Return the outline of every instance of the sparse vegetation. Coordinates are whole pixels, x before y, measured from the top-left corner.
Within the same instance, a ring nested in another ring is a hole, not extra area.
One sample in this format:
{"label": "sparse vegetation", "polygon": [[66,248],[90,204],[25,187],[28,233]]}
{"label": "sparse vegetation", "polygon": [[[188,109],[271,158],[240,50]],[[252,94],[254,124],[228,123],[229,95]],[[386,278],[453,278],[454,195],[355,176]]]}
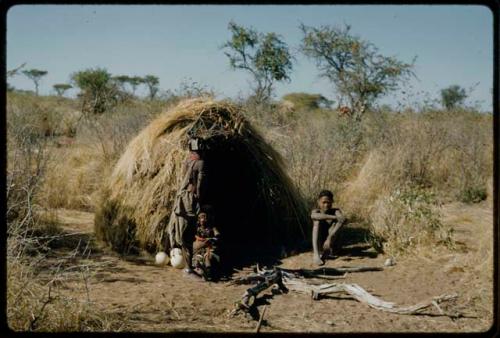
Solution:
{"label": "sparse vegetation", "polygon": [[[67,295],[61,287],[69,276],[59,269],[63,261],[59,261],[59,266],[48,267],[43,265],[55,242],[64,237],[53,215],[49,212],[40,192],[53,160],[51,142],[53,134],[40,133],[41,126],[37,116],[40,112],[37,105],[31,106],[28,99],[28,105],[9,105],[7,145],[8,151],[7,186],[7,323],[13,331],[93,331],[120,330],[123,324],[115,318],[92,308],[90,304],[81,302]],[[75,245],[73,254],[65,259],[70,261],[81,255]],[[86,266],[84,273],[89,273],[91,266]]]}
{"label": "sparse vegetation", "polygon": [[[319,94],[289,93],[279,101],[272,100],[275,83],[290,80],[294,56],[282,37],[272,32],[264,34],[231,22],[228,27],[232,37],[222,46],[232,68],[246,71],[253,77],[253,93],[234,102],[216,102],[213,88],[186,78],[177,89],[160,90],[158,76],[113,75],[104,68],[90,68],[72,73],[71,84],[53,84],[57,96],[38,96],[39,83],[48,71],[36,69],[22,70],[25,64],[6,72],[8,79],[21,72],[35,83],[35,92],[7,87],[7,170],[6,185],[7,207],[7,321],[14,331],[126,331],[129,319],[148,307],[153,322],[168,319],[168,325],[203,314],[213,325],[223,322],[224,304],[215,310],[201,307],[204,289],[194,290],[196,301],[179,300],[162,289],[151,293],[147,303],[135,304],[125,317],[101,309],[90,299],[89,280],[97,275],[99,262],[90,258],[94,250],[105,249],[96,239],[104,240],[122,254],[148,255],[164,248],[165,221],[170,214],[176,183],[184,154],[183,141],[186,135],[216,133],[211,145],[212,181],[219,190],[218,201],[229,210],[220,225],[226,228],[225,237],[238,247],[266,240],[269,247],[293,254],[309,234],[306,206],[312,208],[319,190],[330,189],[349,220],[340,237],[366,246],[370,254],[382,253],[400,260],[446,252],[450,257],[468,250],[463,239],[469,229],[455,230],[455,222],[469,224],[481,219],[472,231],[484,231],[473,235],[477,246],[461,258],[462,267],[448,260],[446,273],[465,273],[457,285],[480,282],[481,289],[467,291],[463,303],[487,319],[493,315],[490,307],[493,263],[492,229],[485,229],[493,204],[493,116],[463,104],[469,93],[456,84],[440,91],[441,105],[424,101],[423,106],[399,108],[375,105],[379,99],[399,88],[413,73],[413,64],[380,54],[376,46],[352,34],[349,27],[301,27],[303,36],[299,50],[317,63],[320,75],[335,84],[336,103]],[[66,233],[57,214],[64,209],[85,214],[93,233]],[[76,99],[63,96],[72,87],[80,89]],[[125,271],[123,282],[139,283]],[[142,279],[147,286],[168,285]],[[144,97],[135,94],[140,85],[144,85]],[[249,217],[247,200],[255,201]],[[242,238],[241,227],[253,230]],[[182,102],[170,115],[162,113]],[[173,281],[169,286],[178,292],[177,284]],[[242,256],[250,256],[251,250],[243,250]],[[84,291],[73,297],[78,286]]]}
{"label": "sparse vegetation", "polygon": [[[326,106],[304,106],[301,113],[291,118],[281,113],[277,104],[257,105],[249,101],[243,109],[250,121],[285,159],[288,173],[299,188],[307,203],[311,206],[319,189],[326,187],[334,191],[337,203],[344,209],[350,219],[363,225],[370,234],[367,239],[378,250],[394,256],[413,254],[438,247],[453,252],[458,248],[453,230],[442,221],[441,204],[457,201],[473,203],[492,198],[492,115],[463,109],[451,111],[434,110],[418,113],[383,110],[366,112],[361,123],[354,123]],[[93,211],[99,200],[96,193],[130,140],[162,111],[182,98],[207,94],[207,88],[196,84],[186,84],[176,92],[150,100],[134,99],[116,104],[103,115],[88,115],[72,121],[73,134],[66,134],[64,120],[71,121],[79,106],[76,99],[36,96],[14,92],[8,94],[8,174],[7,179],[8,211],[8,303],[9,325],[16,330],[57,331],[113,331],[126,329],[126,325],[113,316],[102,313],[90,303],[70,297],[58,284],[68,278],[63,273],[47,276],[34,262],[42,262],[50,247],[62,233],[56,218],[50,216],[49,208],[64,208]],[[471,293],[470,306],[477,304],[487,314],[487,305],[476,300],[476,293]],[[487,258],[489,245],[485,242],[481,248],[482,255]],[[82,257],[82,252],[77,250],[72,257]],[[92,266],[87,266],[86,273],[92,273]],[[52,243],[40,238],[52,237]]]}

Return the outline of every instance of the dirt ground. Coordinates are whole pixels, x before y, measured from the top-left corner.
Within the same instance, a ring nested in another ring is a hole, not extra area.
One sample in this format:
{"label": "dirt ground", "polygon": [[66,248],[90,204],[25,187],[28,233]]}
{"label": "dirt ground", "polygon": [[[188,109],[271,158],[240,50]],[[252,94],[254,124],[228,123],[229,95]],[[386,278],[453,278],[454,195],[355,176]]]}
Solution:
{"label": "dirt ground", "polygon": [[[444,222],[453,226],[459,246],[454,252],[437,247],[397,260],[395,266],[385,267],[383,271],[351,273],[335,282],[356,283],[374,295],[400,305],[411,305],[445,293],[458,293],[458,299],[447,307],[450,312],[462,314],[458,319],[438,315],[436,309],[429,309],[422,315],[398,315],[377,310],[346,296],[324,298],[313,301],[310,295],[293,292],[275,295],[269,291],[263,292],[258,300],[260,312],[267,303],[261,332],[475,332],[488,330],[493,322],[493,220],[491,204],[484,202],[476,205],[450,204],[443,207]],[[185,277],[182,272],[171,267],[154,266],[152,257],[120,257],[97,244],[93,238],[93,213],[59,209],[56,214],[71,239],[82,247],[88,243],[90,250],[88,257],[74,260],[75,266],[89,264],[93,267],[88,275],[86,287],[79,273],[61,282],[64,291],[108,313],[122,316],[124,331],[151,331],[160,332],[183,331],[254,332],[258,321],[243,313],[232,317],[228,315],[249,285],[231,285],[227,282],[205,282]],[[352,241],[344,246],[338,258],[327,261],[326,267],[355,266],[381,267],[388,256],[377,254],[365,243]],[[315,268],[311,263],[312,254],[308,252],[284,259],[281,266],[289,268]],[[45,264],[53,265],[71,250],[62,244]],[[252,270],[248,267],[234,276],[242,275]]]}

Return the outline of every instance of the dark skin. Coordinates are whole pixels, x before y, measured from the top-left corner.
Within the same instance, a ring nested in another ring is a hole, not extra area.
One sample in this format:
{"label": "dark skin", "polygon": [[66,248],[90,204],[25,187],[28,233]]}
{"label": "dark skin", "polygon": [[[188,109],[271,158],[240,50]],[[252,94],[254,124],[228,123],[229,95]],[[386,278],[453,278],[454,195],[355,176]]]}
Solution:
{"label": "dark skin", "polygon": [[[337,210],[334,215],[330,215],[325,212],[332,208],[333,203],[333,199],[327,196],[322,196],[317,200],[318,207],[320,212],[314,211],[310,214],[313,221],[313,230],[312,234],[313,248],[313,262],[318,265],[322,265],[325,263],[325,259],[331,251],[333,237],[341,227],[345,221],[345,219],[341,211]],[[326,240],[322,243],[320,243],[319,234],[320,221],[326,221],[330,226],[328,230],[328,234]],[[319,249],[321,245],[322,251],[321,256]]]}
{"label": "dark skin", "polygon": [[[193,247],[193,251],[196,251],[202,248],[209,247],[209,249],[212,245],[212,242],[213,238],[199,239],[199,238],[194,242]],[[203,212],[201,212],[198,216],[198,227],[199,227],[203,228],[208,226],[209,221],[209,217],[207,213]],[[213,227],[213,235],[216,239],[220,234],[220,233],[217,228]],[[194,269],[197,274],[197,275],[202,276],[203,272],[200,270]],[[210,266],[210,262],[211,261],[207,260],[205,262],[205,266],[209,267]]]}
{"label": "dark skin", "polygon": [[[203,212],[198,215],[198,223],[200,227],[204,227],[207,226],[208,222],[208,215],[205,213]],[[206,246],[209,244],[209,240],[208,239],[203,241],[198,241],[200,246],[199,247],[201,248]],[[216,227],[213,228],[214,232],[214,235],[217,236],[220,234]]]}

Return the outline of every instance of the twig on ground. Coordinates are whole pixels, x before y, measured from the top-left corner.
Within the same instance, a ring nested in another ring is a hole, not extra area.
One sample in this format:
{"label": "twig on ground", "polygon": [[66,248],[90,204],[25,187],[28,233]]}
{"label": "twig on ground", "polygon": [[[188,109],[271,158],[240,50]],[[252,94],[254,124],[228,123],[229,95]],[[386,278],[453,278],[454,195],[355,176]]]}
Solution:
{"label": "twig on ground", "polygon": [[259,319],[258,324],[255,331],[257,333],[259,333],[262,323],[267,307],[267,305],[264,305],[262,312]]}

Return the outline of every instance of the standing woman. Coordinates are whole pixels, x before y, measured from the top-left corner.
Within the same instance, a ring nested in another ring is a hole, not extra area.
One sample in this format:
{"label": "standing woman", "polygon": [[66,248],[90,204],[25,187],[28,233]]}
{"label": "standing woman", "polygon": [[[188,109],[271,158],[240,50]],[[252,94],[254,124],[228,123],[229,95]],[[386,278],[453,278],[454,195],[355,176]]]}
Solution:
{"label": "standing woman", "polygon": [[193,241],[196,230],[196,217],[200,209],[200,201],[203,197],[203,190],[205,183],[205,165],[202,156],[200,146],[199,139],[194,138],[189,140],[189,154],[183,165],[181,185],[175,198],[173,208],[167,228],[167,249],[171,249],[175,247],[181,247],[186,266],[185,273],[192,273],[192,264],[191,262]]}

